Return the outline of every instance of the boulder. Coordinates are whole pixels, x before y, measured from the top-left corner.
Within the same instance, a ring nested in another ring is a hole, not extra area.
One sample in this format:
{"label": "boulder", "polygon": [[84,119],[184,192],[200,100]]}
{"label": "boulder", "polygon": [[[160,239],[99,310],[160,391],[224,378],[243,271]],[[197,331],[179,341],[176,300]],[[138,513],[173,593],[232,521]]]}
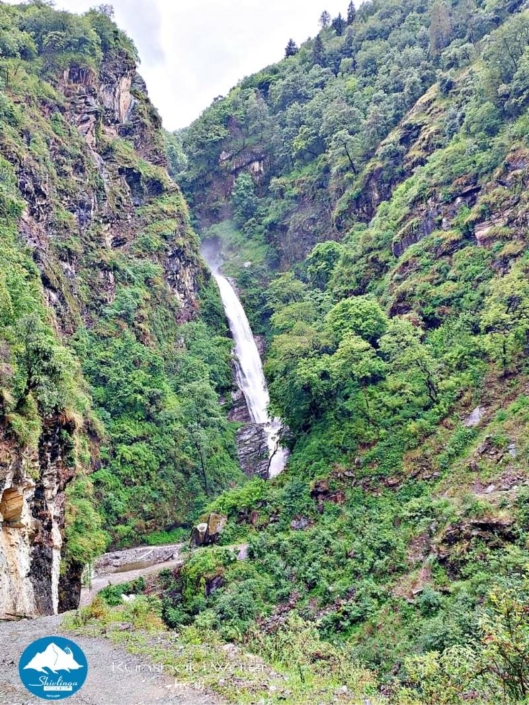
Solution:
{"label": "boulder", "polygon": [[249,554],[248,545],[244,545],[239,548],[237,556],[237,560],[241,561],[249,559],[248,558]]}
{"label": "boulder", "polygon": [[192,529],[191,540],[191,545],[194,547],[201,546],[206,544],[206,539],[208,527],[208,524],[204,522],[199,524]]}
{"label": "boulder", "polygon": [[312,487],[310,495],[314,499],[318,499],[321,497],[327,497],[329,494],[329,479],[321,479],[316,481],[315,481]]}
{"label": "boulder", "polygon": [[321,479],[314,482],[311,489],[311,497],[316,500],[321,513],[322,513],[323,503],[327,501],[340,505],[345,503],[346,499],[344,492],[339,490],[333,491],[330,488],[329,479]]}
{"label": "boulder", "polygon": [[209,540],[213,542],[217,540],[224,529],[226,525],[228,520],[226,516],[214,513],[211,513],[208,518],[207,522],[208,528],[208,536]]}
{"label": "boulder", "polygon": [[214,577],[206,579],[205,592],[206,590],[206,596],[209,596],[214,593],[222,587],[223,587],[225,581],[223,575],[215,575]]}
{"label": "boulder", "polygon": [[292,519],[291,525],[291,529],[298,531],[303,530],[308,527],[310,523],[309,521],[310,520],[305,517],[300,517],[293,520]]}
{"label": "boulder", "polygon": [[208,515],[205,521],[195,526],[192,531],[191,538],[191,546],[196,547],[210,545],[217,542],[228,521],[227,517],[220,514],[212,513]]}
{"label": "boulder", "polygon": [[472,412],[464,421],[464,426],[468,428],[472,428],[478,426],[481,422],[483,418],[485,413],[485,409],[481,406],[477,406]]}

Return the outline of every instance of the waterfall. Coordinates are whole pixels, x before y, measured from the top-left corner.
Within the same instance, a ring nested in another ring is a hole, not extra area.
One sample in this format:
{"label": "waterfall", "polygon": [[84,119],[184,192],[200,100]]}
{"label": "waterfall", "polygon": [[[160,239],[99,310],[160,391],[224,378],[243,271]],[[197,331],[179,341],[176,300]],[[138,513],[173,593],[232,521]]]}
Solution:
{"label": "waterfall", "polygon": [[285,466],[288,454],[286,450],[279,445],[280,434],[282,427],[279,419],[271,419],[268,412],[269,400],[269,394],[260,356],[247,316],[234,288],[228,279],[220,274],[217,267],[210,265],[215,279],[219,288],[221,297],[235,344],[235,354],[237,359],[236,372],[236,381],[245,398],[252,422],[263,426],[266,433],[270,459],[269,468],[269,477],[274,477],[280,474]]}
{"label": "waterfall", "polygon": [[263,424],[269,422],[268,411],[269,397],[259,352],[244,309],[233,287],[225,277],[218,274],[215,276],[235,343],[235,353],[239,363],[237,371],[237,382],[244,394],[252,421]]}

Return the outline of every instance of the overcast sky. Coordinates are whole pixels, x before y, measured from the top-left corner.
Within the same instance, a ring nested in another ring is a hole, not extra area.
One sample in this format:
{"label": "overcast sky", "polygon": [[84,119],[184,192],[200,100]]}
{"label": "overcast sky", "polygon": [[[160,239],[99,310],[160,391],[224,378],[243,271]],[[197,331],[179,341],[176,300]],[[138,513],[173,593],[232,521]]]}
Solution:
{"label": "overcast sky", "polygon": [[[139,50],[142,63],[140,70],[147,82],[151,98],[163,116],[165,126],[170,130],[187,126],[219,95],[223,95],[242,78],[282,58],[288,40],[291,36],[299,43],[316,34],[320,15],[325,8],[334,16],[340,12],[345,15],[349,0],[113,0],[117,22],[134,40]],[[55,0],[58,8],[81,12],[101,3],[100,0]],[[13,5],[21,0],[7,0]]]}

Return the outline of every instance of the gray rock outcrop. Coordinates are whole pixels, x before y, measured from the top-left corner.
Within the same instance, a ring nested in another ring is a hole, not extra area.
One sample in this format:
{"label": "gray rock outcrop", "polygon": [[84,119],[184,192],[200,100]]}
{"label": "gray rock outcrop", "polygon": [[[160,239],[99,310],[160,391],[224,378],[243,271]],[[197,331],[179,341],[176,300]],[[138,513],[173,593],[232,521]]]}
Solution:
{"label": "gray rock outcrop", "polygon": [[199,523],[193,528],[191,536],[191,547],[198,547],[213,544],[217,542],[228,521],[227,517],[223,515],[215,513],[211,513],[207,517],[204,522]]}
{"label": "gray rock outcrop", "polygon": [[269,464],[270,462],[267,435],[263,425],[252,423],[248,423],[239,430],[237,434],[237,445],[239,461],[242,468],[246,475],[251,477],[258,476],[268,480],[269,474]]}

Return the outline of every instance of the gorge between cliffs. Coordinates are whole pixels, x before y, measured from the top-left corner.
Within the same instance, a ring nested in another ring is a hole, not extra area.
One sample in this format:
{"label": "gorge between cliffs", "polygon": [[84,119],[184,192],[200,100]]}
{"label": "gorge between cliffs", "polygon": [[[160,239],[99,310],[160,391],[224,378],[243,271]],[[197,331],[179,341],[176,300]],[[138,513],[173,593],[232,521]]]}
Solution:
{"label": "gorge between cliffs", "polygon": [[[182,130],[167,131],[138,69],[139,53],[106,4],[77,15],[38,0],[0,4],[0,617],[3,634],[29,634],[25,619],[43,618],[80,637],[110,639],[162,666],[178,669],[182,680],[236,705],[331,703],[385,705],[527,705],[529,677],[529,9],[521,0],[373,0],[314,16],[313,35],[304,42],[288,41],[282,58],[243,78]],[[5,666],[16,680],[11,649]]]}

